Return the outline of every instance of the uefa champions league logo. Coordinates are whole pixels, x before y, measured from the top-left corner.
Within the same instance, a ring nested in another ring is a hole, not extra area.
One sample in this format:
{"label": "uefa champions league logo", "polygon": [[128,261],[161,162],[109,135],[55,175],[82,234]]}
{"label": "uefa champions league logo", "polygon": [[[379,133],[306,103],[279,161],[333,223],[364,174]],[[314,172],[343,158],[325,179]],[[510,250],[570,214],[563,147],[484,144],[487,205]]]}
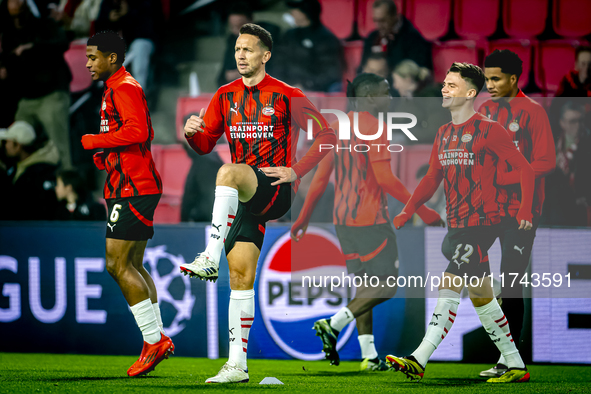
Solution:
{"label": "uefa champions league logo", "polygon": [[[183,321],[191,319],[191,314],[196,298],[191,292],[191,288],[190,277],[181,275],[179,266],[186,263],[181,255],[176,256],[166,252],[166,245],[161,245],[154,247],[147,247],[144,256],[144,263],[148,263],[150,267],[150,273],[156,287],[158,295],[158,301],[164,314],[163,303],[169,303],[176,311],[174,318],[168,327],[163,327],[168,336],[173,337],[182,331],[185,327]],[[181,289],[180,282],[183,282],[184,290]],[[163,318],[165,325],[167,319]],[[175,283],[171,285],[174,280]]]}

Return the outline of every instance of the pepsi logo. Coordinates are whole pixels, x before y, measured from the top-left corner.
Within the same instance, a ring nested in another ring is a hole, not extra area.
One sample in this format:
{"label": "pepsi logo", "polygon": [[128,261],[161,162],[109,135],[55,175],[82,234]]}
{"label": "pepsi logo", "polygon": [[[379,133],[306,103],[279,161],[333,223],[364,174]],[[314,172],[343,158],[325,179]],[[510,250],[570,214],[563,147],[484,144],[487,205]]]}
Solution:
{"label": "pepsi logo", "polygon": [[274,108],[269,106],[265,107],[264,107],[262,111],[263,115],[270,116],[274,114],[275,112]]}
{"label": "pepsi logo", "polygon": [[[312,328],[316,320],[329,317],[348,304],[355,294],[354,288],[344,287],[337,287],[331,290],[330,285],[321,287],[319,277],[347,275],[345,259],[342,254],[338,240],[332,233],[321,228],[309,227],[304,237],[298,242],[292,242],[288,232],[279,238],[270,249],[263,263],[258,290],[261,315],[267,330],[276,344],[289,355],[295,358],[305,360],[319,360],[324,358],[321,340],[315,336],[315,332]],[[350,338],[356,326],[353,322],[342,330],[337,343],[337,350],[342,348]],[[302,287],[302,277],[316,278],[316,286],[306,278],[306,287]]]}

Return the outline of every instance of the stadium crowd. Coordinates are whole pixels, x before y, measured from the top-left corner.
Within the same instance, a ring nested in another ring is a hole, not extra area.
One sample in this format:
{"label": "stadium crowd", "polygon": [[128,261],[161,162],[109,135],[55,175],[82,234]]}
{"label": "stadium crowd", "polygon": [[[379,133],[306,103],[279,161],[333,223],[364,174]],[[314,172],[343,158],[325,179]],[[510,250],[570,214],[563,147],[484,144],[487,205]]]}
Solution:
{"label": "stadium crowd", "polygon": [[[314,92],[345,95],[347,80],[352,80],[356,72],[371,72],[388,79],[392,96],[398,98],[396,110],[428,114],[430,120],[418,125],[419,143],[431,144],[439,125],[438,108],[429,108],[415,98],[441,97],[434,53],[435,40],[426,38],[393,0],[375,0],[369,7],[374,26],[364,39],[356,27],[349,37],[337,37],[333,27],[323,23],[324,2],[317,0],[290,0],[278,6],[275,2],[215,2],[186,16],[180,12],[194,2],[161,0],[1,0],[0,5],[0,116],[0,189],[0,206],[15,208],[0,210],[0,220],[103,220],[106,214],[93,198],[101,188],[101,180],[93,166],[92,153],[84,152],[80,143],[81,135],[96,132],[102,87],[96,82],[76,91],[74,84],[78,77],[74,61],[68,57],[76,43],[85,44],[88,37],[101,30],[117,30],[127,43],[125,66],[145,90],[150,105],[155,101],[163,79],[158,75],[169,72],[158,66],[166,47],[177,39],[165,31],[180,21],[205,21],[211,26],[225,18],[228,33],[225,48],[216,48],[224,55],[217,82],[219,86],[238,78],[233,46],[241,26],[249,22],[259,23],[256,17],[269,8],[284,10],[283,19],[259,21],[274,36],[276,49],[267,69],[268,73],[314,96]],[[591,47],[585,45],[584,37],[579,37],[581,44],[576,50],[571,69],[560,82],[557,90],[544,89],[527,74],[522,91],[542,101],[548,110],[557,153],[556,170],[546,178],[546,200],[541,221],[542,225],[591,226],[591,107],[587,101],[591,94]],[[180,217],[182,221],[209,221],[213,180],[205,174],[212,174],[223,164],[222,155],[204,158],[187,149],[192,164],[186,182]],[[345,49],[353,41],[363,46],[356,65]],[[547,23],[546,29],[535,38],[541,41],[559,38],[551,23]],[[331,212],[333,191],[329,188],[320,204],[327,208],[321,212]],[[427,205],[439,212],[444,205],[439,192]],[[452,28],[436,42],[454,42],[459,36]],[[488,40],[509,38],[500,25]],[[308,190],[311,174],[303,179],[301,190]],[[419,179],[428,171],[420,165],[415,177]],[[78,63],[87,61],[83,52],[76,52]],[[390,211],[402,208],[391,201]],[[330,214],[315,219],[330,221]],[[222,29],[210,28],[209,32],[221,33]],[[212,171],[201,171],[204,165]]]}

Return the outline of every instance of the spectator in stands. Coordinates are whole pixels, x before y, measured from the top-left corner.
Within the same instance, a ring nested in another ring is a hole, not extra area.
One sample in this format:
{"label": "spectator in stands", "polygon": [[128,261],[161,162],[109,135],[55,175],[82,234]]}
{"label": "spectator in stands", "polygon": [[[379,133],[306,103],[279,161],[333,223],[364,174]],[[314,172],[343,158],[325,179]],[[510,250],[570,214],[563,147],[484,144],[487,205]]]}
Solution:
{"label": "spectator in stands", "polygon": [[588,218],[588,213],[591,214],[590,203],[591,205],[591,131],[584,127],[585,108],[580,103],[569,101],[562,106],[559,123],[561,132],[556,145],[557,167],[565,176],[571,189],[574,193],[575,201],[576,205],[581,213],[581,222],[576,224],[591,225],[591,221]]}
{"label": "spectator in stands", "polygon": [[[417,125],[413,127],[412,132],[418,140],[414,143],[432,144],[439,127],[451,120],[449,112],[441,106],[441,90],[432,83],[432,72],[426,68],[418,66],[414,61],[407,59],[399,63],[392,72],[393,90],[392,94],[395,98],[392,102],[391,111],[411,113],[417,117]],[[400,133],[395,136],[396,142],[405,145],[413,143]]]}
{"label": "spectator in stands", "polygon": [[[211,208],[214,202],[214,193],[211,192],[215,187],[217,173],[220,167],[224,164],[215,150],[209,155],[199,155],[183,141],[183,146],[192,162],[186,181],[181,203],[181,222],[209,222],[211,219]],[[198,115],[198,113],[191,113],[183,119],[183,126],[192,115]],[[226,143],[225,138],[221,138],[218,142],[220,144]]]}
{"label": "spectator in stands", "polygon": [[57,203],[56,197],[54,192],[55,174],[59,160],[59,154],[52,142],[42,145],[38,142],[35,130],[29,123],[22,121],[17,121],[6,130],[0,132],[0,139],[2,143],[3,157],[6,157],[6,170],[0,177],[0,208],[0,220],[52,220],[55,214]]}
{"label": "spectator in stands", "polygon": [[402,61],[397,65],[392,73],[393,88],[395,89],[400,97],[410,98],[415,97],[441,97],[440,89],[434,86],[433,84],[431,71],[425,67],[418,66],[417,63],[409,59],[407,59]]}
{"label": "spectator in stands", "polygon": [[161,26],[162,12],[159,1],[155,0],[103,0],[99,14],[94,27],[97,32],[111,30],[119,33],[128,45],[127,51],[123,65],[127,68],[142,87],[145,92],[149,92],[149,82],[151,59],[156,47],[157,31],[158,26]]}
{"label": "spectator in stands", "polygon": [[296,27],[287,31],[278,47],[278,68],[279,78],[292,85],[307,91],[332,92],[340,91],[342,86],[343,62],[342,48],[339,39],[320,22],[321,6],[318,0],[291,0],[286,3],[290,8],[290,12],[295,21]]}
{"label": "spectator in stands", "polygon": [[[230,4],[227,22],[230,32],[226,40],[226,47],[221,71],[218,77],[218,86],[224,85],[241,77],[237,70],[237,66],[235,56],[235,44],[238,37],[240,28],[245,24],[253,22],[253,15],[251,6],[248,2],[242,1]],[[258,25],[264,28],[271,33],[272,37],[279,37],[280,33],[279,27],[273,24],[265,22],[257,22]],[[275,62],[270,62],[266,64],[267,73],[274,76],[274,64],[269,64]],[[279,43],[274,39],[276,45]]]}
{"label": "spectator in stands", "polygon": [[[8,76],[5,59],[7,55],[4,53],[0,53],[0,93],[0,108],[3,108],[0,112],[0,128],[6,128],[15,121],[14,119],[20,97],[18,86],[18,81],[8,78]],[[10,91],[10,94],[5,93]]]}
{"label": "spectator in stands", "polygon": [[105,206],[94,201],[91,194],[87,189],[86,181],[82,177],[78,171],[71,169],[67,170],[60,170],[56,175],[55,195],[56,195],[58,202],[55,219],[62,220],[102,221],[106,220],[106,211]]}
{"label": "spectator in stands", "polygon": [[373,4],[372,10],[373,14],[373,20],[377,29],[369,34],[364,43],[363,55],[361,64],[365,64],[366,59],[372,54],[381,53],[385,54],[389,64],[389,69],[394,69],[399,63],[405,59],[411,59],[420,66],[432,69],[432,65],[431,44],[425,40],[408,19],[398,13],[397,7],[393,0],[376,0]]}
{"label": "spectator in stands", "polygon": [[59,152],[62,166],[69,167],[71,163],[69,128],[69,108],[70,104],[69,85],[72,76],[64,59],[64,52],[70,47],[64,31],[55,21],[49,18],[40,19],[33,16],[26,0],[6,0],[0,4],[0,19],[3,31],[1,45],[5,57],[6,77],[14,84],[18,84],[18,93],[21,97],[15,116],[15,120],[22,120],[31,123],[41,123],[46,134],[55,144]]}
{"label": "spectator in stands", "polygon": [[93,25],[97,18],[100,10],[102,0],[61,0],[51,15],[53,19],[62,24],[72,39],[86,38],[92,35]]}
{"label": "spectator in stands", "polygon": [[556,93],[556,97],[591,97],[591,46],[582,46],[577,48],[576,53],[574,70],[572,70],[563,77],[559,85],[558,91]]}
{"label": "spectator in stands", "polygon": [[384,78],[385,79],[390,79],[390,74],[386,57],[381,53],[376,54],[372,54],[365,59],[365,63],[363,63],[361,68],[363,73],[372,73]]}

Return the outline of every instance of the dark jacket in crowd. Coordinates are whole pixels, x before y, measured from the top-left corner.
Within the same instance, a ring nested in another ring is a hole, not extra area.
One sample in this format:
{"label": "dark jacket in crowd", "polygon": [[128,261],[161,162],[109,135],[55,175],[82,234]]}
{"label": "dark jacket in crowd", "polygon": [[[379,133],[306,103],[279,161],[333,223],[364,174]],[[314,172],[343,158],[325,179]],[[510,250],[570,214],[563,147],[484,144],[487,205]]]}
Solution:
{"label": "dark jacket in crowd", "polygon": [[0,208],[0,220],[54,220],[57,204],[57,200],[54,189],[55,185],[55,174],[59,157],[59,153],[53,144],[47,144],[26,159],[16,164],[9,164],[6,171],[0,175]]}
{"label": "dark jacket in crowd", "polygon": [[278,78],[292,85],[301,85],[305,90],[326,92],[334,90],[335,84],[342,82],[343,68],[343,58],[341,44],[337,37],[321,24],[317,24],[308,27],[289,29],[282,38],[277,61],[279,63]]}
{"label": "dark jacket in crowd", "polygon": [[581,83],[579,80],[579,76],[578,71],[572,70],[568,74],[564,76],[560,82],[559,87],[554,97],[591,97],[591,80],[587,79],[586,83]]}
{"label": "dark jacket in crowd", "polygon": [[207,222],[211,221],[211,214],[214,201],[214,193],[211,191],[215,189],[216,176],[219,169],[223,164],[219,156],[215,151],[208,155],[199,155],[192,149],[185,146],[189,156],[193,161],[186,179],[184,192],[182,197],[181,208],[181,222]]}
{"label": "dark jacket in crowd", "polygon": [[398,32],[388,37],[381,37],[377,30],[373,31],[369,35],[364,41],[363,55],[361,65],[365,63],[366,59],[373,54],[380,53],[384,53],[387,59],[390,69],[394,69],[399,62],[406,59],[411,59],[420,66],[432,69],[432,60],[431,45],[412,24],[408,19],[403,16]]}
{"label": "dark jacket in crowd", "polygon": [[128,47],[136,38],[143,38],[152,40],[156,40],[158,26],[161,26],[163,21],[162,9],[160,7],[160,2],[155,0],[127,0],[128,6],[128,12],[116,22],[112,22],[109,17],[111,11],[120,9],[121,0],[103,0],[101,6],[98,17],[95,23],[95,31],[98,32],[106,30],[120,31]]}
{"label": "dark jacket in crowd", "polygon": [[106,221],[106,210],[105,206],[92,200],[91,198],[88,198],[78,203],[72,213],[67,207],[67,201],[62,201],[58,202],[55,218],[55,220],[66,221],[72,220],[79,221]]}

